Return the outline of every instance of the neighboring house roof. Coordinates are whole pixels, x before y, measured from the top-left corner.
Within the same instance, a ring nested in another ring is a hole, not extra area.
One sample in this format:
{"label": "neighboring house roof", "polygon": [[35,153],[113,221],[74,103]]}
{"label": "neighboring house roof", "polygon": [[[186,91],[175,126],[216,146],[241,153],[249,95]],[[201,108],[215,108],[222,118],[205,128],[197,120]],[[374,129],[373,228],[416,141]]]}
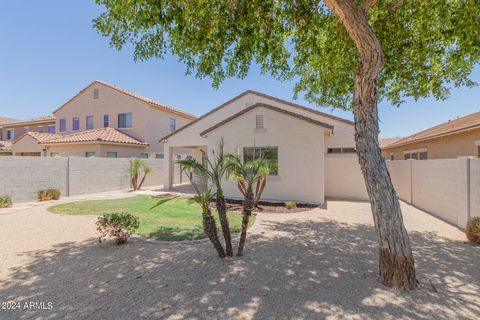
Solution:
{"label": "neighboring house roof", "polygon": [[20,120],[11,118],[1,117],[0,118],[0,126],[7,124],[17,122],[22,120]]}
{"label": "neighboring house roof", "polygon": [[212,131],[224,125],[238,117],[248,112],[253,109],[260,107],[266,108],[301,120],[329,129],[333,130],[334,126],[299,114],[281,108],[266,104],[262,103],[256,103],[229,117],[207,129],[200,133],[200,136],[203,136]]}
{"label": "neighboring house roof", "polygon": [[380,148],[384,148],[398,141],[403,138],[385,138],[383,139],[379,139],[379,142]]}
{"label": "neighboring house roof", "polygon": [[13,141],[13,144],[15,144],[26,136],[28,136],[32,138],[38,142],[39,143],[43,143],[47,141],[62,137],[62,135],[58,134],[41,133],[37,132],[27,132],[23,134],[18,138]]}
{"label": "neighboring house roof", "polygon": [[42,123],[55,121],[55,117],[52,115],[48,116],[41,116],[29,119],[23,120],[16,120],[16,122],[11,122],[2,126],[6,127],[10,127],[14,126],[31,124]]}
{"label": "neighboring house roof", "polygon": [[229,100],[192,121],[175,131],[162,138],[159,142],[165,142],[169,138],[174,135],[189,127],[204,118],[219,110],[237,100],[248,94],[252,94],[269,99],[294,107],[307,111],[335,120],[346,123],[350,125],[354,125],[354,122],[338,117],[310,108],[301,105],[282,99],[252,90],[248,90]]}
{"label": "neighboring house roof", "polygon": [[150,106],[157,109],[169,111],[192,119],[196,119],[196,116],[178,109],[156,101],[133,92],[116,86],[100,80],[96,80],[80,91],[65,103],[52,113],[55,113],[61,109],[74,99],[85,91],[90,87],[96,83],[98,83],[106,86],[117,91],[147,103]]}
{"label": "neighboring house roof", "polygon": [[480,129],[480,112],[476,112],[463,117],[448,121],[439,125],[430,128],[422,131],[401,139],[389,145],[388,145],[387,149],[408,144],[454,134],[474,129]]}
{"label": "neighboring house roof", "polygon": [[135,145],[146,146],[149,144],[136,139],[116,129],[107,127],[108,128],[103,128],[84,131],[65,135],[61,135],[52,139],[49,139],[43,142],[45,144],[64,144],[75,143],[96,142],[100,142],[113,143]]}
{"label": "neighboring house roof", "polygon": [[0,152],[10,152],[11,150],[11,146],[13,144],[9,141],[0,141]]}

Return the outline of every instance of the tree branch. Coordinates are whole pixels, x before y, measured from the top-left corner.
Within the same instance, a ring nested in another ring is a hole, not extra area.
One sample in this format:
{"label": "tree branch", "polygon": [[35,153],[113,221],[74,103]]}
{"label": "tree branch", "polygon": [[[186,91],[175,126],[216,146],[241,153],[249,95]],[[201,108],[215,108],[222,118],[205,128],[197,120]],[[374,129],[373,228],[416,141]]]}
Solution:
{"label": "tree branch", "polygon": [[365,1],[363,5],[363,9],[366,14],[370,8],[376,5],[378,1],[376,0],[365,0]]}

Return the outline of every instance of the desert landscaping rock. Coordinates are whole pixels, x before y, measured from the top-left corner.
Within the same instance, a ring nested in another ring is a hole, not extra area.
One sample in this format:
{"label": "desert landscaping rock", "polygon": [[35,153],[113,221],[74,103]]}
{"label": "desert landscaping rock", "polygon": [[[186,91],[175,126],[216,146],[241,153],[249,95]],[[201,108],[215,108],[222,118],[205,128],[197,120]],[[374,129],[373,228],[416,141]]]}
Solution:
{"label": "desert landscaping rock", "polygon": [[292,214],[259,214],[249,236],[244,258],[218,259],[209,242],[181,243],[170,245],[141,241],[133,237],[125,246],[115,246],[110,242],[98,244],[93,216],[65,216],[47,213],[47,205],[31,207],[0,216],[2,250],[0,254],[0,301],[52,302],[52,310],[0,310],[0,319],[35,318],[80,319],[343,319],[480,319],[480,248],[468,244],[462,231],[410,206],[402,204],[405,222],[413,245],[420,287],[407,295],[382,286],[377,280],[377,249],[369,203],[330,201],[327,208]]}

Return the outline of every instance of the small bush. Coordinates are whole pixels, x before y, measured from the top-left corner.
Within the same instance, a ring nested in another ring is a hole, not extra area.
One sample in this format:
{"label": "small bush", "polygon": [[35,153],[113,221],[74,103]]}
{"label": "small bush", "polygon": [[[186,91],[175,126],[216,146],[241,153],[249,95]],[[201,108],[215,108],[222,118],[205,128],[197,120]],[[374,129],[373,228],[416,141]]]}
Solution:
{"label": "small bush", "polygon": [[480,244],[480,217],[474,217],[469,220],[466,227],[466,233],[467,239],[473,243],[478,244]]}
{"label": "small bush", "polygon": [[12,206],[12,200],[10,196],[6,195],[0,195],[0,208],[7,208]]}
{"label": "small bush", "polygon": [[293,209],[297,207],[297,206],[296,202],[292,201],[289,201],[285,203],[285,207],[290,210],[291,209]]}
{"label": "small bush", "polygon": [[99,238],[99,242],[105,241],[109,237],[115,237],[115,243],[119,245],[127,242],[130,236],[139,226],[139,221],[138,217],[129,213],[121,212],[119,213],[104,214],[101,218],[100,216],[96,222],[97,230],[100,234]]}
{"label": "small bush", "polygon": [[38,194],[38,199],[39,201],[58,200],[60,197],[60,191],[57,189],[46,189],[38,191],[37,196]]}

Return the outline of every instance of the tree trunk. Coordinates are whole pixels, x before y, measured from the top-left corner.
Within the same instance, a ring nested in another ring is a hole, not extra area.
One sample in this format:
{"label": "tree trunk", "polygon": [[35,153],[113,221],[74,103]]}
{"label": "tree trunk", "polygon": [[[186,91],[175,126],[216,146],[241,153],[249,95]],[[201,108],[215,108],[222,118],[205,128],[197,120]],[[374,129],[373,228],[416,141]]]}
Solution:
{"label": "tree trunk", "polygon": [[231,234],[228,221],[227,214],[227,208],[225,198],[219,186],[217,186],[216,199],[216,208],[218,212],[221,226],[223,235],[225,239],[226,255],[230,257],[233,256],[233,250],[231,238]]}
{"label": "tree trunk", "polygon": [[243,207],[244,207],[242,214],[243,215],[242,220],[242,227],[241,231],[239,244],[237,254],[238,257],[243,256],[243,252],[246,239],[247,231],[249,220],[250,217],[253,209],[254,202],[254,198],[253,191],[251,186],[249,186],[246,191],[244,201]]}
{"label": "tree trunk", "polygon": [[223,258],[226,256],[222,245],[218,237],[217,228],[216,226],[214,217],[212,215],[210,210],[207,210],[209,211],[203,213],[203,228],[205,233],[213,245],[218,254],[219,257]]}
{"label": "tree trunk", "polygon": [[268,178],[264,177],[257,182],[257,188],[255,198],[254,207],[256,208],[261,198],[261,196],[265,188],[267,179]]}
{"label": "tree trunk", "polygon": [[145,172],[137,188],[139,190],[140,190],[146,178],[147,173],[146,175]]}
{"label": "tree trunk", "polygon": [[415,264],[408,235],[404,225],[400,205],[392,184],[385,162],[382,156],[378,141],[379,129],[377,103],[377,80],[383,66],[383,53],[379,42],[373,30],[368,23],[365,9],[357,6],[350,0],[324,0],[326,4],[335,15],[340,19],[357,48],[361,59],[361,63],[355,75],[355,86],[353,107],[355,122],[355,139],[359,161],[365,181],[371,205],[373,217],[379,248],[379,272],[381,280],[384,285],[406,290],[413,290],[416,286]]}

